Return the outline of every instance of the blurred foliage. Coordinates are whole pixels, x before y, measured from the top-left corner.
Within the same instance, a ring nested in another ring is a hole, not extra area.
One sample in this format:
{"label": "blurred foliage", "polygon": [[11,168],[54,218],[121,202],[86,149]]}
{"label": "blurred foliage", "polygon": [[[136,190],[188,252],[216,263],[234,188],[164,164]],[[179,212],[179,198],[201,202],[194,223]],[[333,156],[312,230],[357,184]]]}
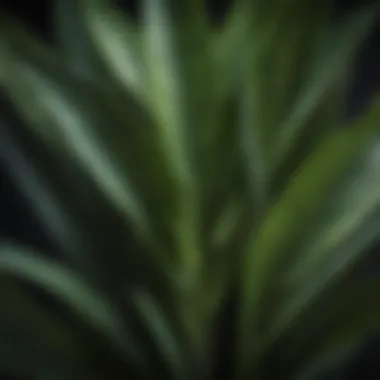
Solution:
{"label": "blurred foliage", "polygon": [[378,15],[378,8],[366,8],[334,24],[330,20],[330,0],[236,0],[223,24],[212,26],[202,0],[142,0],[138,24],[108,1],[104,0],[59,1],[55,10],[56,44],[49,47],[7,14],[0,17],[0,89],[25,122],[24,126],[1,129],[1,157],[41,224],[63,254],[59,259],[6,240],[0,245],[0,293],[2,308],[0,325],[1,369],[4,373],[24,373],[36,379],[99,379],[120,378],[149,379],[213,379],[224,364],[216,343],[229,346],[232,379],[298,379],[322,368],[322,363],[344,355],[380,328],[379,278],[359,276],[368,256],[368,249],[379,236],[380,221],[379,102],[377,98],[361,117],[342,127],[340,115],[350,66],[357,47]]}

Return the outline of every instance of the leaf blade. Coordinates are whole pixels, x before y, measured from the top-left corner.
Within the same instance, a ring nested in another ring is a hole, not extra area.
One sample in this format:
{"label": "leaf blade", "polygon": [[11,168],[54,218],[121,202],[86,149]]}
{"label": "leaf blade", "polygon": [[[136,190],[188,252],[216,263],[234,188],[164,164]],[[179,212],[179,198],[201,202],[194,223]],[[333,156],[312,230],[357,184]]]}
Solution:
{"label": "leaf blade", "polygon": [[249,340],[254,336],[256,340],[266,334],[259,328],[265,319],[269,316],[264,313],[269,312],[262,304],[265,295],[265,303],[268,303],[270,278],[279,270],[278,261],[293,245],[309,225],[307,220],[313,220],[330,191],[337,187],[350,171],[357,158],[365,151],[368,142],[377,132],[378,109],[376,103],[370,113],[352,129],[331,134],[320,147],[318,147],[294,177],[264,221],[252,238],[253,244],[248,248],[246,258],[243,262],[241,325],[242,340],[245,344],[250,345]]}

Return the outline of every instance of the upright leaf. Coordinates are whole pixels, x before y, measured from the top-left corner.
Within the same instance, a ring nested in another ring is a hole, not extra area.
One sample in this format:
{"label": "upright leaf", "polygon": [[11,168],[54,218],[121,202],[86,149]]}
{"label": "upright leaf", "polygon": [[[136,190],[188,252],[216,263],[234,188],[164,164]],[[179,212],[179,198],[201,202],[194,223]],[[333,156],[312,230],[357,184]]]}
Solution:
{"label": "upright leaf", "polygon": [[90,33],[87,36],[93,43],[98,52],[98,56],[104,60],[104,64],[108,67],[110,74],[121,84],[127,92],[131,92],[136,96],[145,100],[146,92],[145,80],[143,72],[143,60],[141,48],[141,39],[140,30],[134,22],[115,8],[110,6],[110,1],[106,0],[97,0],[95,1],[83,0],[80,3],[80,13],[83,23],[82,27]]}
{"label": "upright leaf", "polygon": [[299,92],[299,101],[296,102],[293,110],[280,128],[273,147],[272,156],[274,168],[277,168],[290,152],[296,142],[298,137],[311,115],[341,72],[349,60],[357,50],[358,46],[364,38],[376,17],[378,10],[378,6],[372,7],[367,7],[358,14],[355,13],[343,21],[337,30],[333,32],[333,37],[327,35],[329,48],[324,47],[320,54],[319,58],[315,59],[315,66],[313,70],[309,75],[309,79],[304,85],[304,89]]}
{"label": "upright leaf", "polygon": [[[170,165],[172,178],[178,185],[178,199],[177,208],[172,221],[173,233],[176,238],[181,270],[184,282],[191,288],[195,285],[200,274],[202,250],[200,230],[201,202],[200,194],[201,188],[199,180],[200,167],[197,161],[199,152],[202,154],[203,145],[202,136],[209,121],[207,106],[210,100],[203,94],[203,90],[208,94],[209,89],[203,86],[211,81],[207,80],[210,68],[207,62],[208,54],[206,49],[208,41],[207,27],[201,2],[185,1],[180,3],[163,0],[155,1],[147,0],[142,2],[142,34],[144,50],[144,70],[146,77],[149,108],[157,124],[161,143]],[[202,104],[203,99],[207,104]]]}
{"label": "upright leaf", "polygon": [[[316,298],[322,294],[348,273],[359,263],[367,249],[380,235],[379,221],[380,215],[380,178],[378,172],[378,164],[375,158],[378,144],[373,144],[358,162],[357,168],[353,170],[353,174],[348,181],[342,181],[343,186],[338,188],[326,201],[326,206],[321,207],[323,215],[317,219],[317,223],[303,239],[299,249],[302,253],[291,261],[293,265],[288,268],[289,272],[284,275],[283,288],[287,289],[285,297],[286,301],[277,310],[275,320],[283,327],[288,325]],[[277,326],[277,334],[282,328]]]}
{"label": "upright leaf", "polygon": [[97,55],[91,40],[84,25],[83,15],[81,14],[79,5],[77,1],[70,0],[62,2],[58,0],[53,2],[53,16],[55,31],[55,41],[62,51],[65,61],[71,68],[71,69],[83,77],[98,81],[105,78],[106,72],[98,55]]}
{"label": "upright leaf", "polygon": [[[246,258],[243,262],[242,281],[241,338],[243,342],[242,352],[249,352],[253,339],[260,348],[261,336],[265,333],[260,329],[266,310],[262,302],[269,303],[269,291],[271,279],[274,274],[278,275],[279,258],[293,248],[295,243],[310,226],[321,208],[329,198],[329,194],[337,189],[344,179],[350,172],[357,159],[365,150],[368,142],[372,138],[377,127],[374,115],[378,114],[375,110],[371,117],[364,121],[364,127],[360,122],[353,128],[349,130],[332,134],[325,141],[302,166],[280,198],[269,211],[262,224],[252,238],[252,242],[246,252]],[[249,356],[245,360],[250,361]]]}

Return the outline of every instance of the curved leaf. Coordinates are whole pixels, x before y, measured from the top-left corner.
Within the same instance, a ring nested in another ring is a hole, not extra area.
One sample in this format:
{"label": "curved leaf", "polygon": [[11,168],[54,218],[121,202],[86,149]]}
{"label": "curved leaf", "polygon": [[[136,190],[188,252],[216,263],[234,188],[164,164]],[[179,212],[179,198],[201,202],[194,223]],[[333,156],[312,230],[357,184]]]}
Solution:
{"label": "curved leaf", "polygon": [[[9,38],[4,48],[0,63],[7,72],[1,83],[11,101],[29,123],[31,129],[45,144],[54,158],[61,163],[66,170],[81,171],[84,178],[93,182],[93,188],[103,193],[105,200],[131,225],[139,239],[149,247],[166,255],[173,251],[172,246],[178,221],[177,211],[174,207],[179,197],[176,183],[171,176],[165,161],[166,154],[160,146],[152,120],[142,109],[140,104],[111,84],[107,85],[96,85],[77,77],[63,68],[59,70],[41,55],[35,61],[28,53],[27,49],[16,50],[17,44],[23,42],[23,36],[15,34],[9,29]],[[191,208],[185,203],[184,208]]]}
{"label": "curved leaf", "polygon": [[47,230],[53,241],[59,246],[58,251],[63,252],[70,263],[75,266],[79,265],[82,269],[86,268],[86,272],[90,272],[89,269],[91,264],[86,256],[89,247],[86,243],[82,233],[80,233],[81,228],[76,221],[71,210],[67,210],[64,206],[61,199],[54,193],[41,173],[32,164],[33,160],[22,151],[16,142],[10,131],[11,126],[0,125],[0,155],[2,163],[6,168],[11,178],[22,192],[25,198],[45,230]]}
{"label": "curved leaf", "polygon": [[93,42],[98,54],[107,66],[112,74],[127,90],[143,100],[146,95],[145,79],[143,73],[143,67],[141,47],[141,37],[137,25],[125,15],[122,16],[121,12],[110,6],[109,1],[101,0],[93,1],[83,0],[80,2],[80,13],[83,25],[89,32],[88,36]]}
{"label": "curved leaf", "polygon": [[[209,40],[208,29],[202,1],[191,1],[175,2],[168,0],[144,0],[142,4],[142,31],[144,71],[147,83],[148,107],[157,124],[160,144],[165,151],[172,178],[178,186],[178,197],[176,205],[175,220],[172,227],[179,259],[181,276],[190,294],[194,292],[200,279],[203,253],[201,230],[202,200],[202,163],[207,151],[205,147],[209,141],[205,135],[213,125],[213,97],[212,66],[209,59]],[[188,312],[196,312],[194,308]]]}
{"label": "curved leaf", "polygon": [[189,369],[188,365],[190,361],[190,357],[184,355],[184,351],[178,335],[175,334],[174,326],[169,324],[169,320],[157,302],[147,293],[141,291],[132,293],[132,301],[136,310],[144,325],[144,329],[148,332],[150,338],[157,351],[158,356],[164,361],[164,364],[170,374],[176,379],[186,379],[189,374]]}
{"label": "curved leaf", "polygon": [[278,363],[272,366],[273,371],[267,372],[270,379],[281,373],[281,376],[292,378],[296,375],[311,368],[316,363],[332,355],[337,356],[345,354],[361,345],[367,339],[380,332],[380,304],[377,296],[380,290],[380,283],[377,277],[364,278],[360,281],[352,281],[352,278],[348,277],[343,282],[338,284],[320,300],[314,304],[303,318],[293,325],[289,332],[271,347],[269,355],[262,361],[263,369],[266,365],[266,359],[270,357],[269,361]]}
{"label": "curved leaf", "polygon": [[53,10],[53,16],[55,32],[55,39],[64,56],[65,62],[75,72],[82,77],[88,78],[92,80],[98,81],[106,75],[106,71],[95,50],[91,40],[84,25],[84,21],[77,1],[68,0],[63,2],[59,1],[54,1]]}
{"label": "curved leaf", "polygon": [[[71,88],[61,81],[59,76],[49,76],[48,67],[44,67],[44,71],[31,65],[8,51],[5,51],[2,57],[2,61],[8,61],[8,74],[2,84],[6,89],[13,103],[31,124],[35,131],[50,147],[54,147],[66,160],[74,157],[101,190],[122,215],[126,213],[131,217],[137,230],[144,235],[151,234],[148,220],[141,200],[127,177],[124,169],[117,160],[117,152],[111,151],[103,137],[106,132],[105,127],[109,121],[99,119],[102,114],[97,112],[90,100],[79,93],[80,88]],[[99,126],[96,131],[95,126]]]}
{"label": "curved leaf", "polygon": [[378,109],[376,104],[372,113],[350,130],[337,132],[328,137],[301,167],[279,199],[269,211],[258,230],[253,235],[243,263],[242,288],[241,329],[243,344],[243,352],[250,351],[245,345],[250,346],[253,338],[260,348],[261,336],[266,336],[261,323],[268,318],[266,305],[270,304],[271,282],[274,275],[281,275],[281,271],[286,270],[281,265],[286,257],[282,255],[287,254],[291,261],[295,259],[288,255],[297,242],[309,228],[313,228],[313,221],[331,198],[330,194],[342,188],[340,186],[351,173],[358,159],[365,154],[369,142],[376,134]]}
{"label": "curved leaf", "polygon": [[273,147],[272,156],[273,163],[275,169],[284,160],[291,150],[301,131],[307,124],[308,120],[336,79],[342,71],[342,67],[346,64],[356,51],[358,46],[363,40],[376,18],[379,9],[377,4],[376,6],[367,7],[358,14],[355,13],[342,22],[337,31],[334,32],[333,38],[328,35],[329,49],[324,48],[319,59],[314,60],[316,63],[313,72],[309,76],[310,80],[305,85],[305,89],[299,93],[299,101],[295,103],[294,109],[280,128]]}
{"label": "curved leaf", "polygon": [[[338,280],[353,268],[359,262],[369,246],[380,237],[380,181],[378,165],[373,156],[377,154],[378,144],[374,144],[364,156],[363,162],[358,162],[359,167],[350,179],[349,183],[345,182],[343,187],[331,196],[328,209],[323,208],[321,218],[318,222],[322,227],[311,228],[299,250],[301,254],[293,260],[289,272],[284,274],[282,290],[285,295],[285,301],[277,304],[275,321],[284,327],[291,321],[322,293],[327,291]],[[277,331],[282,328],[277,325]]]}
{"label": "curved leaf", "polygon": [[2,373],[35,373],[55,368],[61,371],[71,368],[74,372],[85,372],[86,368],[87,352],[84,345],[73,331],[56,318],[52,317],[24,294],[18,286],[10,281],[5,281],[3,277],[1,281],[0,300],[2,309],[1,318],[1,330],[0,334],[1,360],[0,366]]}
{"label": "curved leaf", "polygon": [[[0,50],[2,54],[12,46],[13,53],[27,55],[32,62],[35,63],[39,62],[43,59],[55,68],[62,68],[62,56],[59,51],[59,50],[51,46],[48,48],[46,44],[42,41],[32,32],[26,28],[16,19],[6,12],[2,11],[0,18]],[[1,57],[0,64],[0,86],[2,87],[7,75],[9,62],[5,55]]]}
{"label": "curved leaf", "polygon": [[54,262],[39,257],[37,253],[30,249],[25,249],[7,244],[0,244],[0,273],[17,277],[33,284],[56,297],[71,308],[78,316],[96,331],[107,339],[125,355],[134,359],[138,364],[141,359],[139,351],[135,344],[135,342],[131,343],[129,333],[126,329],[122,318],[112,303],[105,299],[101,292],[93,289],[90,285],[74,272]]}

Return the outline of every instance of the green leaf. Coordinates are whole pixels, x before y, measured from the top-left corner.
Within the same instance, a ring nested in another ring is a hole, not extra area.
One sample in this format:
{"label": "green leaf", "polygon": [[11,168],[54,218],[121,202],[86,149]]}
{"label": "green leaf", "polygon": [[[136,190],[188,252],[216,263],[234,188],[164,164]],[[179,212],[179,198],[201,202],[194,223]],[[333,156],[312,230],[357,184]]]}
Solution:
{"label": "green leaf", "polygon": [[39,257],[38,253],[33,250],[22,248],[4,243],[0,247],[0,273],[4,276],[10,276],[21,279],[33,284],[54,296],[73,310],[75,314],[96,332],[108,340],[124,355],[129,358],[133,358],[138,364],[141,359],[139,350],[131,340],[129,333],[125,328],[124,322],[114,305],[104,298],[101,292],[92,287],[78,275],[73,271],[52,261]]}
{"label": "green leaf", "polygon": [[[277,305],[277,313],[268,340],[271,341],[275,340],[296,322],[308,308],[312,306],[314,301],[317,300],[332,288],[355,268],[360,266],[361,261],[365,259],[367,253],[367,249],[377,240],[380,235],[380,230],[379,226],[380,218],[380,211],[378,206],[373,206],[374,210],[363,222],[346,237],[339,236],[335,245],[326,251],[320,250],[321,258],[322,263],[316,263],[307,279],[303,276],[301,280],[285,282],[284,288],[289,292],[284,291],[286,301]],[[326,243],[323,238],[321,244]]]}
{"label": "green leaf", "polygon": [[0,347],[7,349],[2,350],[2,360],[0,366],[3,373],[16,373],[20,371],[31,372],[40,372],[50,367],[58,368],[62,371],[70,366],[75,372],[85,371],[87,353],[85,347],[73,330],[57,319],[50,315],[29,298],[15,282],[1,278],[1,284],[0,299],[2,310],[1,320]]}
{"label": "green leaf", "polygon": [[[304,252],[287,276],[287,281],[295,286],[296,282],[305,282],[314,273],[319,272],[326,262],[329,262],[329,258],[341,260],[341,257],[334,252],[341,243],[355,236],[355,231],[360,230],[365,221],[371,218],[371,214],[378,212],[380,205],[380,195],[379,191],[380,185],[378,154],[379,143],[372,142],[362,161],[358,161],[357,168],[350,179],[343,185],[338,198],[334,195],[328,211],[323,213],[322,219],[318,221],[317,228],[313,228],[313,236],[306,237],[304,245],[299,249]],[[366,231],[371,230],[367,225]],[[333,250],[334,254],[328,253]],[[374,237],[378,236],[375,232]],[[345,257],[347,260],[347,253]]]}
{"label": "green leaf", "polygon": [[235,87],[239,79],[239,71],[242,61],[239,57],[242,55],[247,47],[247,41],[250,35],[252,21],[250,17],[249,6],[247,10],[247,2],[241,1],[236,2],[228,14],[223,24],[217,31],[213,37],[212,44],[213,53],[215,56],[216,67],[220,70],[220,81],[218,81],[219,91],[221,97],[228,95],[230,91]]}
{"label": "green leaf", "polygon": [[315,59],[315,66],[312,72],[308,74],[309,80],[305,84],[304,88],[299,95],[299,99],[295,104],[293,110],[280,128],[272,152],[273,168],[276,169],[291,151],[299,136],[310,117],[334,82],[341,72],[347,68],[347,63],[356,51],[359,44],[364,38],[373,24],[377,14],[378,8],[372,6],[366,8],[360,12],[353,14],[342,22],[338,29],[333,33],[333,37],[327,36],[329,45],[327,49],[324,46],[319,58]]}
{"label": "green leaf", "polygon": [[181,70],[181,59],[179,55],[180,50],[176,38],[176,32],[182,33],[175,28],[174,20],[169,7],[169,2],[164,0],[155,1],[145,0],[143,4],[143,26],[142,31],[144,51],[144,61],[148,86],[149,105],[158,125],[163,146],[167,149],[167,154],[177,180],[182,186],[189,187],[194,186],[194,170],[189,150],[190,146],[185,139],[189,137],[190,118],[186,108],[186,91],[183,86],[184,74]]}
{"label": "green leaf", "polygon": [[[257,77],[259,70],[252,70],[252,66],[256,65],[253,60],[248,59],[244,69],[248,69],[243,76],[244,82],[242,86],[241,113],[240,127],[241,131],[241,144],[247,166],[248,179],[251,185],[256,211],[261,214],[265,210],[268,199],[269,187],[269,183],[268,150],[264,134],[268,127],[265,122],[261,117],[260,104],[260,92],[253,83],[257,83]],[[248,74],[253,73],[253,75]]]}
{"label": "green leaf", "polygon": [[209,40],[203,9],[200,2],[185,1],[180,3],[166,0],[153,1],[147,0],[142,2],[142,31],[144,71],[146,78],[149,109],[156,122],[161,145],[166,154],[172,179],[178,186],[178,198],[172,225],[173,235],[176,239],[176,244],[183,281],[192,292],[199,279],[202,254],[200,223],[201,217],[202,190],[200,178],[202,158],[207,151],[204,147],[209,124],[213,121],[209,113],[212,109],[212,96],[208,97],[213,88],[213,83],[209,81],[211,67],[208,61],[209,54],[207,49]]}
{"label": "green leaf", "polygon": [[[21,125],[3,125],[1,131],[0,148],[0,156],[10,179],[26,202],[33,217],[48,240],[49,250],[55,253],[75,268],[81,270],[89,279],[113,286],[122,280],[124,284],[150,283],[156,291],[162,291],[162,281],[166,274],[161,271],[161,266],[154,263],[159,257],[156,251],[154,257],[147,254],[146,248],[138,242],[130,229],[126,229],[125,222],[107,202],[88,178],[67,158],[57,157],[54,152],[32,136],[27,128],[15,128]],[[162,201],[162,193],[157,194]]]}
{"label": "green leaf", "polygon": [[340,356],[357,347],[380,331],[380,305],[377,295],[380,290],[379,278],[367,276],[361,280],[348,275],[342,282],[338,283],[317,302],[312,305],[297,323],[290,328],[288,333],[270,347],[269,356],[263,357],[262,364],[262,370],[267,371],[267,359],[276,364],[272,366],[273,371],[267,374],[269,378],[275,378],[279,375],[292,378],[298,374],[311,369],[315,364],[332,356]]}
{"label": "green leaf", "polygon": [[54,147],[58,153],[67,159],[75,159],[122,216],[127,214],[134,222],[134,226],[141,235],[151,234],[148,220],[141,200],[126,175],[125,171],[117,157],[117,152],[112,152],[104,139],[106,121],[103,115],[95,109],[89,98],[80,93],[81,89],[77,84],[70,87],[70,76],[65,78],[64,73],[53,75],[48,72],[49,66],[43,68],[32,66],[23,59],[13,55],[10,51],[6,50],[2,56],[2,61],[8,61],[8,74],[2,83],[10,97],[11,101],[29,122],[35,132],[50,148]]}
{"label": "green leaf", "polygon": [[179,336],[175,334],[174,326],[169,324],[169,320],[161,308],[160,304],[147,293],[140,291],[132,293],[132,301],[138,314],[143,322],[145,330],[148,332],[153,344],[157,350],[158,357],[162,359],[166,368],[173,378],[178,379],[183,379],[187,378],[189,357],[184,355],[183,347],[181,347],[181,343],[179,340]]}
{"label": "green leaf", "polygon": [[[271,140],[276,138],[276,134],[280,131],[283,120],[287,118],[290,110],[294,108],[299,99],[299,93],[310,74],[312,64],[316,56],[317,44],[326,31],[331,9],[330,1],[324,0],[320,1],[297,1],[281,2],[282,11],[277,10],[278,15],[272,26],[273,31],[272,36],[266,43],[260,53],[262,59],[261,70],[263,85],[260,91],[265,95],[266,105],[263,101],[263,106],[268,116],[269,128],[271,132],[268,136]],[[272,13],[277,14],[271,10],[267,19],[272,19]],[[261,35],[266,33],[265,23]],[[293,23],[288,23],[291,17]]]}
{"label": "green leaf", "polygon": [[[35,34],[23,26],[23,24],[6,12],[2,12],[0,16],[0,31],[1,29],[0,46],[1,51],[6,50],[12,47],[12,51],[17,54],[22,53],[28,55],[29,59],[34,62],[42,58],[50,63],[50,64],[60,66],[61,57],[58,50],[54,47],[47,48],[44,42],[37,38]],[[8,63],[4,56],[1,58],[0,65],[0,74],[6,74],[6,70]],[[0,75],[1,83],[3,78]]]}
{"label": "green leaf", "polygon": [[91,1],[87,0],[80,1],[80,12],[83,23],[82,27],[86,28],[89,33],[89,37],[97,50],[98,56],[103,59],[111,74],[127,91],[144,100],[146,93],[146,88],[143,70],[143,66],[141,46],[141,37],[137,25],[130,19],[126,15],[122,15],[120,11],[110,5],[110,1],[104,0]]}
{"label": "green leaf", "polygon": [[53,10],[53,16],[55,31],[55,39],[63,54],[65,61],[73,71],[82,76],[91,80],[99,81],[106,73],[105,69],[96,52],[90,38],[84,25],[83,15],[81,14],[78,2],[70,0],[63,2],[59,1],[54,1]]}
{"label": "green leaf", "polygon": [[379,192],[380,184],[378,156],[378,143],[372,142],[367,151],[357,163],[356,168],[353,173],[331,197],[329,202],[322,209],[322,215],[316,219],[315,225],[306,236],[299,249],[300,255],[293,261],[288,273],[284,275],[283,284],[285,301],[276,306],[275,329],[275,336],[281,334],[282,329],[286,329],[312,302],[343,277],[362,260],[367,248],[380,236],[380,196]]}
{"label": "green leaf", "polygon": [[52,242],[58,246],[57,252],[63,252],[69,263],[84,270],[88,275],[92,272],[90,269],[92,264],[88,255],[89,251],[88,242],[86,242],[83,233],[83,226],[79,225],[73,210],[66,208],[61,196],[60,198],[52,189],[41,170],[41,164],[38,170],[34,161],[25,149],[21,149],[14,134],[12,136],[11,126],[5,125],[1,125],[0,152],[0,157],[11,179],[20,191],[33,213]]}
{"label": "green leaf", "polygon": [[[251,191],[258,209],[265,210],[265,205],[275,193],[277,183],[272,182],[277,179],[272,171],[272,159],[271,150],[277,134],[282,131],[281,124],[297,101],[300,89],[309,75],[308,68],[315,55],[314,51],[317,37],[325,27],[328,6],[326,1],[318,2],[278,2],[276,9],[266,9],[263,4],[253,11],[254,6],[242,1],[237,3],[234,10],[236,25],[233,29],[233,17],[225,33],[227,48],[230,38],[235,34],[234,46],[236,59],[245,62],[238,67],[233,65],[235,74],[240,73],[241,118],[240,122],[242,146],[245,158],[247,176],[251,184]],[[240,47],[240,51],[235,49],[245,41],[244,48]],[[290,27],[288,21],[291,16],[293,21]],[[323,131],[319,124],[318,132]],[[323,112],[319,106],[318,111]]]}
{"label": "green leaf", "polygon": [[252,241],[246,252],[246,257],[243,261],[242,289],[241,330],[244,342],[242,352],[248,352],[253,338],[260,348],[261,336],[265,335],[262,324],[268,317],[266,305],[270,304],[271,284],[273,276],[280,276],[286,256],[294,261],[289,254],[298,240],[302,238],[309,228],[313,228],[313,221],[327,205],[331,198],[330,194],[341,189],[340,185],[351,172],[358,158],[365,154],[368,142],[373,137],[377,127],[378,105],[374,105],[372,113],[349,130],[332,133],[311,155],[309,159],[304,163],[289,184],[279,199],[270,210],[260,226],[252,237]]}
{"label": "green leaf", "polygon": [[[150,277],[164,277],[168,280],[173,277],[173,266],[176,251],[172,248],[174,238],[172,233],[173,207],[177,199],[176,187],[168,173],[163,153],[159,147],[152,121],[135,101],[111,85],[96,85],[72,75],[64,66],[60,70],[41,54],[29,55],[27,49],[15,49],[20,44],[26,44],[23,35],[13,34],[10,28],[8,39],[1,56],[0,63],[8,71],[1,84],[11,102],[27,122],[32,138],[38,140],[56,165],[57,173],[53,172],[49,180],[61,176],[65,179],[57,183],[65,189],[61,197],[68,198],[72,207],[84,216],[84,221],[92,234],[100,234],[103,264],[113,265],[114,272],[126,265],[124,249],[129,228],[134,232],[133,241],[139,240],[140,248],[138,257],[130,253],[128,268],[136,268],[136,264],[143,264],[148,282]],[[91,248],[99,254],[99,238],[90,238],[95,242]],[[114,259],[118,254],[118,261],[106,259],[105,254],[109,255],[110,249]],[[107,223],[101,222],[101,218],[108,219]]]}
{"label": "green leaf", "polygon": [[220,73],[220,90],[221,94],[232,92],[237,94],[239,101],[237,118],[239,127],[238,132],[239,139],[247,166],[247,172],[256,207],[263,208],[266,201],[268,180],[267,175],[267,158],[266,133],[264,133],[268,127],[263,119],[262,107],[263,103],[263,93],[259,93],[259,83],[261,83],[262,74],[258,59],[260,56],[262,41],[254,36],[252,32],[258,17],[252,9],[256,7],[247,1],[240,1],[235,4],[215,42],[215,51],[216,59]]}

